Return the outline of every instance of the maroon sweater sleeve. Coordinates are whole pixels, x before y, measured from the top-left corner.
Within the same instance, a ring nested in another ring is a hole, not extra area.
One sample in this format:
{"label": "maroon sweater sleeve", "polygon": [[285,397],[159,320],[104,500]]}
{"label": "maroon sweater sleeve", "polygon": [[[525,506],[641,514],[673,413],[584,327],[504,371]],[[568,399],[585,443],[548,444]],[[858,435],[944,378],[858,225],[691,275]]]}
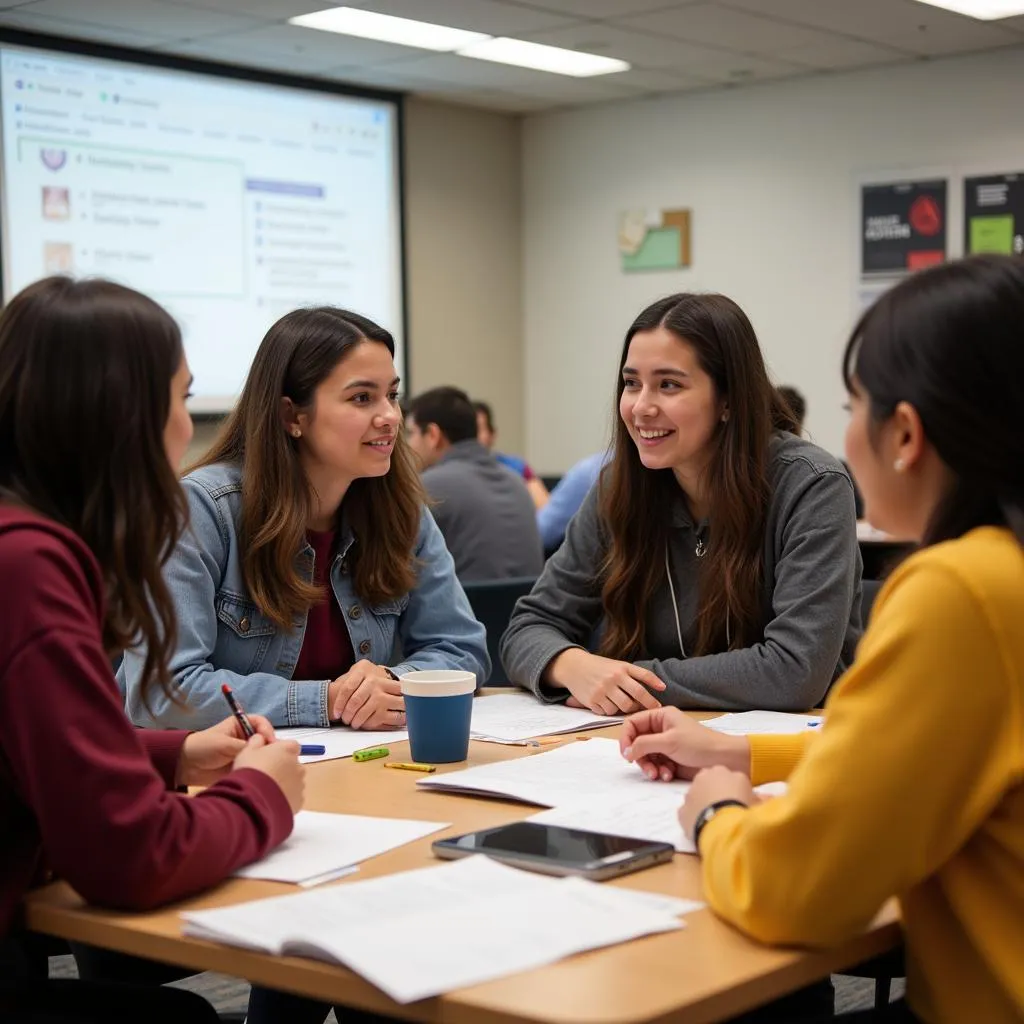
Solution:
{"label": "maroon sweater sleeve", "polygon": [[36,818],[46,862],[90,902],[140,910],[191,894],[221,881],[235,869],[263,855],[289,835],[294,821],[284,794],[269,777],[252,770],[234,772],[193,799],[168,790],[155,765],[173,773],[171,747],[183,743],[184,733],[145,738],[129,724],[100,639],[101,593],[95,561],[79,539],[57,528],[4,530],[0,536],[0,748],[17,795]]}
{"label": "maroon sweater sleeve", "polygon": [[163,780],[167,788],[174,788],[178,787],[177,776],[181,752],[185,740],[190,733],[186,730],[138,730],[137,735],[146,750],[154,768]]}

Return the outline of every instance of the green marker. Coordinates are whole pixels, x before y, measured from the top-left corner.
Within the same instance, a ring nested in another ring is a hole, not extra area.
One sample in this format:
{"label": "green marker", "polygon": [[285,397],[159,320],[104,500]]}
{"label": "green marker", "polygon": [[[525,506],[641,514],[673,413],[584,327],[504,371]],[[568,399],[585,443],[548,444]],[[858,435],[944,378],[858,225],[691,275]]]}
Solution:
{"label": "green marker", "polygon": [[369,748],[354,752],[353,756],[353,760],[358,761],[365,761],[388,756],[390,752],[389,748],[383,747],[376,747],[374,748]]}

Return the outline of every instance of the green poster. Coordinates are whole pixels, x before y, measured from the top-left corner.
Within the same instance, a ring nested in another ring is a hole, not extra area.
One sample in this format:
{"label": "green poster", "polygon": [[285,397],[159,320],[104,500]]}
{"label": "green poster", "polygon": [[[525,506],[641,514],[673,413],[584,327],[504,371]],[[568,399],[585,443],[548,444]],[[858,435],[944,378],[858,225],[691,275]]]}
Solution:
{"label": "green poster", "polygon": [[1012,254],[1014,247],[1014,216],[1010,215],[975,217],[970,219],[969,253],[989,253]]}

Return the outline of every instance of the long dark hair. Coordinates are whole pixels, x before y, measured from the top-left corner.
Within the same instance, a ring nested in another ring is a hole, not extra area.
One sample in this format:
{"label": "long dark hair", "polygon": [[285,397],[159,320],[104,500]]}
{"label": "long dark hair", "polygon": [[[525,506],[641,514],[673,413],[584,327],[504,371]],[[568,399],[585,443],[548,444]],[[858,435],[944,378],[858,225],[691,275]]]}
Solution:
{"label": "long dark hair", "polygon": [[164,433],[170,410],[171,384],[184,356],[179,328],[167,312],[143,294],[107,281],[49,277],[26,287],[0,313],[0,495],[73,530],[88,546],[99,564],[107,599],[101,638],[110,655],[141,639],[147,649],[142,674],[143,698],[154,683],[171,697],[168,663],[176,644],[175,614],[160,568],[174,548],[188,515],[183,493],[165,452]]}
{"label": "long dark hair", "polygon": [[921,542],[926,545],[955,538],[980,525],[1009,526],[1024,546],[1024,258],[1013,256],[975,256],[918,272],[882,296],[857,322],[844,355],[844,379],[848,390],[857,382],[869,398],[873,432],[890,417],[901,400],[913,405],[928,439],[955,479],[933,512]]}
{"label": "long dark hair", "polygon": [[[294,310],[273,324],[260,345],[238,401],[210,451],[196,465],[230,462],[242,466],[242,513],[239,531],[243,575],[248,591],[260,609],[282,629],[291,629],[295,616],[304,615],[323,592],[301,576],[294,561],[303,544],[314,497],[299,460],[295,442],[289,436],[280,415],[281,397],[288,397],[299,411],[312,408],[316,389],[357,345],[366,342],[384,344],[393,357],[396,348],[391,334],[364,316],[328,306]],[[354,480],[344,499],[345,512],[356,541],[350,559],[355,592],[372,605],[407,593],[415,583],[414,553],[424,495],[408,443],[400,429],[386,476]]]}
{"label": "long dark hair", "polygon": [[645,629],[654,594],[665,581],[664,551],[671,531],[669,510],[680,492],[672,471],[646,469],[617,409],[624,387],[622,374],[631,341],[637,333],[663,327],[693,347],[700,365],[711,378],[718,398],[728,401],[730,417],[716,426],[705,477],[710,511],[708,553],[700,564],[696,655],[747,646],[760,639],[764,533],[770,494],[768,471],[769,442],[775,427],[796,430],[796,425],[770,383],[754,330],[739,305],[722,295],[682,293],[655,302],[640,313],[625,335],[619,366],[612,461],[602,476],[600,514],[611,541],[601,572],[606,627],[600,650],[610,657],[631,660],[645,652]]}

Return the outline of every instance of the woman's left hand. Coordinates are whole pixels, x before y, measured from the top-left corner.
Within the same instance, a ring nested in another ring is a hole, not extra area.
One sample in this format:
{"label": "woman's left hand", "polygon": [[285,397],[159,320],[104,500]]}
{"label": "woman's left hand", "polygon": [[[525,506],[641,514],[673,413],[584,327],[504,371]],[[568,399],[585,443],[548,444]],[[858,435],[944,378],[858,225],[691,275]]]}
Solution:
{"label": "woman's left hand", "polygon": [[[180,755],[178,771],[178,785],[208,786],[231,771],[234,760],[246,745],[246,738],[236,718],[232,715],[211,728],[188,734]],[[274,742],[275,734],[271,723],[263,716],[248,714],[247,718],[255,731],[268,743]]]}
{"label": "woman's left hand", "polygon": [[716,766],[699,771],[691,784],[685,800],[678,813],[678,817],[684,832],[689,839],[693,840],[693,830],[696,819],[707,806],[722,800],[731,799],[737,800],[748,806],[752,806],[760,801],[753,790],[750,779],[746,774],[720,766]]}

